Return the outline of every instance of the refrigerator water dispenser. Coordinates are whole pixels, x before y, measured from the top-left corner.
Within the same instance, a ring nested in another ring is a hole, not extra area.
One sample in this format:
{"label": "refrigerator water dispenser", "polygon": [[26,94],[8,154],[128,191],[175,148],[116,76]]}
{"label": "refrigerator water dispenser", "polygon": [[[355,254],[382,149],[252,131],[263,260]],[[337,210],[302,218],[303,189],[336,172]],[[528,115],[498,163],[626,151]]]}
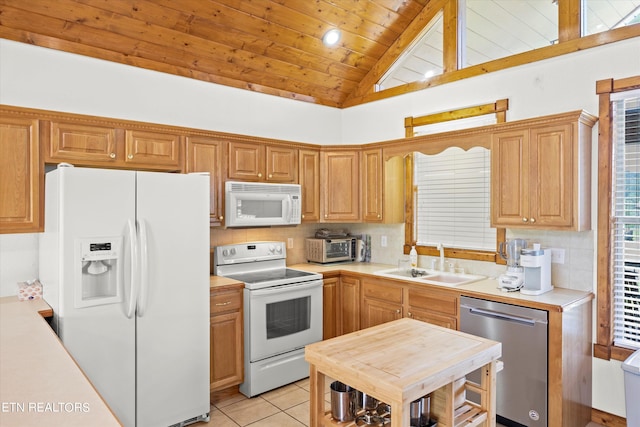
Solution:
{"label": "refrigerator water dispenser", "polygon": [[75,306],[78,308],[122,302],[122,285],[121,281],[122,273],[122,246],[123,240],[122,236],[104,238],[76,239],[76,255],[79,262],[79,274],[76,275],[77,279],[75,297]]}

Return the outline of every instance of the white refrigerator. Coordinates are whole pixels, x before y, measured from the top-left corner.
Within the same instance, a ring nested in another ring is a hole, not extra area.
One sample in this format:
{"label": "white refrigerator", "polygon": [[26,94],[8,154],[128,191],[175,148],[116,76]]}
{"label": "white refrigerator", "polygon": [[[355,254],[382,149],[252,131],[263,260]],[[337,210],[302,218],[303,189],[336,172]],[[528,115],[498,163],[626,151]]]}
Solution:
{"label": "white refrigerator", "polygon": [[54,310],[52,324],[66,348],[124,426],[151,427],[188,424],[209,419],[209,177],[202,174],[179,174],[98,169],[60,166],[45,175],[45,230],[40,239],[40,278],[43,284],[44,298]]}

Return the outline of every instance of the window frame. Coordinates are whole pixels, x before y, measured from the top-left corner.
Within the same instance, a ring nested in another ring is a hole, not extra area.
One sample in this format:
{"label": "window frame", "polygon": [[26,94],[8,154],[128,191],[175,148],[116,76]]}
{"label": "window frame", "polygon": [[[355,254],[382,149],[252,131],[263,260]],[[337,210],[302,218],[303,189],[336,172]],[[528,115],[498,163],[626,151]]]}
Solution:
{"label": "window frame", "polygon": [[[496,123],[505,123],[508,109],[508,99],[500,99],[493,103],[484,104],[416,117],[406,117],[404,121],[405,133],[407,138],[414,137],[416,127],[490,114],[496,114]],[[404,254],[408,254],[414,245],[419,255],[434,256],[439,256],[440,252],[435,246],[417,245],[416,240],[414,222],[414,205],[416,190],[413,179],[414,173],[414,156],[410,155],[405,158],[405,242],[403,249]],[[506,228],[496,228],[496,246],[494,252],[457,248],[450,248],[444,247],[444,256],[450,258],[465,259],[479,261],[494,262],[498,264],[506,264],[505,260],[498,256],[498,243],[506,240]],[[424,154],[437,154],[452,146],[456,146],[467,149],[473,146],[482,146],[491,150],[491,145],[463,143],[459,144],[435,144],[431,145],[432,150],[416,150]]]}
{"label": "window frame", "polygon": [[611,185],[613,181],[612,136],[612,126],[611,119],[612,115],[611,94],[628,91],[640,88],[640,75],[628,78],[600,80],[596,82],[596,92],[599,96],[599,100],[598,175],[598,198],[597,262],[597,321],[596,340],[593,353],[595,357],[607,360],[613,359],[623,361],[636,350],[613,345],[613,275],[611,257],[612,239],[611,235],[612,227],[611,215],[612,199]]}

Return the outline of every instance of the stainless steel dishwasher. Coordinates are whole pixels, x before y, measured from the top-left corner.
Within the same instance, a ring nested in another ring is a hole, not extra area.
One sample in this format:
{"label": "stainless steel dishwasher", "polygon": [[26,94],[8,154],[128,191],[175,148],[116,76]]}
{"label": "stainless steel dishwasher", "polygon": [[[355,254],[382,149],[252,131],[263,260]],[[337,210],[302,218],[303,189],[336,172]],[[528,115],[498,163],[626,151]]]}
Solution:
{"label": "stainless steel dishwasher", "polygon": [[[547,427],[548,389],[548,315],[547,311],[461,296],[460,331],[502,342],[502,359],[505,368],[497,374],[496,395],[496,404],[497,422],[506,426],[515,427],[525,426]],[[479,381],[479,370],[467,376],[473,381]],[[468,399],[477,401],[477,397],[468,393]]]}

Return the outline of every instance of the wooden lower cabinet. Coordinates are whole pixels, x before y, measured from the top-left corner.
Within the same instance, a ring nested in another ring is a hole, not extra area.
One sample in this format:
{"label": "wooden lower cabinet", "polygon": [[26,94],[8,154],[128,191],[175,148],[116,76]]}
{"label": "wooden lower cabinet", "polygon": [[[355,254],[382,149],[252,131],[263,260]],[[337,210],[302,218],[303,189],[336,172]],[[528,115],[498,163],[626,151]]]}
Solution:
{"label": "wooden lower cabinet", "polygon": [[381,280],[371,279],[368,278],[363,280],[362,289],[362,300],[361,319],[363,328],[367,328],[398,319],[403,317],[403,287],[392,283],[385,283]]}
{"label": "wooden lower cabinet", "polygon": [[406,288],[407,300],[406,304],[407,310],[405,317],[409,317],[418,320],[452,329],[457,329],[457,324],[459,300],[457,293],[414,287]]}
{"label": "wooden lower cabinet", "polygon": [[362,298],[361,319],[363,329],[400,318],[407,317],[452,329],[457,329],[458,303],[457,293],[437,290],[420,286],[405,285],[382,279],[365,278],[362,284]]}
{"label": "wooden lower cabinet", "polygon": [[244,355],[243,346],[243,285],[237,287],[211,291],[210,300],[210,391],[217,391],[243,383],[243,359]]}
{"label": "wooden lower cabinet", "polygon": [[323,280],[323,340],[325,340],[338,336],[338,299],[339,277],[325,277]]}
{"label": "wooden lower cabinet", "polygon": [[360,330],[361,328],[360,317],[360,294],[361,282],[360,278],[352,276],[341,275],[340,280],[340,284],[337,295],[338,297],[338,325],[337,327],[338,335],[341,335]]}

